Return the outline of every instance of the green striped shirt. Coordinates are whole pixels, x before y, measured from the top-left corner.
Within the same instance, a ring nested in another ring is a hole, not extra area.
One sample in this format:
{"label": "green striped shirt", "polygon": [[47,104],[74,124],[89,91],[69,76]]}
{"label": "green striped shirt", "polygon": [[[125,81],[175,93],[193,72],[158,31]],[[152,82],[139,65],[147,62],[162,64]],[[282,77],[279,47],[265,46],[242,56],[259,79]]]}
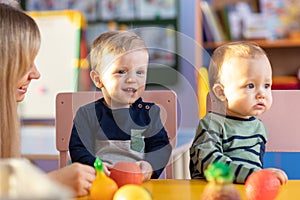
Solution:
{"label": "green striped shirt", "polygon": [[235,176],[234,182],[239,183],[244,183],[247,178],[253,171],[262,169],[263,165],[263,157],[265,150],[265,145],[267,138],[267,133],[264,125],[259,119],[252,117],[248,119],[244,119],[226,116],[210,112],[204,118],[200,120],[194,140],[190,150],[190,171],[192,179],[204,178],[204,171],[207,169],[208,165],[218,161],[226,163],[231,166],[234,172]]}

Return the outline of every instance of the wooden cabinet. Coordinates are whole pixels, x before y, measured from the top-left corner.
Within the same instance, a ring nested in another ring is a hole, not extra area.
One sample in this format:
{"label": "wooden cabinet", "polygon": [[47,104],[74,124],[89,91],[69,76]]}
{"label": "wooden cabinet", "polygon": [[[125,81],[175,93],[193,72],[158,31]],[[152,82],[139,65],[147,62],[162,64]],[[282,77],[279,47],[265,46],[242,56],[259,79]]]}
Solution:
{"label": "wooden cabinet", "polygon": [[[270,60],[273,70],[273,76],[296,76],[300,67],[300,36],[293,38],[280,39],[274,40],[267,40],[263,39],[259,40],[247,40],[255,43],[262,47],[266,52]],[[211,52],[217,47],[223,44],[232,41],[223,41],[221,42],[202,42],[203,47]],[[232,0],[220,1],[212,0],[211,2],[213,7],[220,7],[229,4],[239,2],[238,0]],[[196,39],[198,36],[198,42],[204,28],[200,25],[200,28],[196,28]],[[201,13],[195,13],[196,23],[197,24],[201,23]],[[249,3],[258,5],[258,0],[239,0],[242,1],[246,1]],[[200,6],[200,0],[196,1],[196,7]],[[196,9],[194,12],[201,12],[201,9]]]}
{"label": "wooden cabinet", "polygon": [[[263,48],[266,52],[269,58],[272,65],[273,71],[273,76],[290,76],[297,75],[298,71],[300,67],[300,38],[299,40],[295,39],[282,39],[278,40],[246,40],[252,42],[253,42],[257,44]],[[212,50],[221,45],[232,41],[223,41],[225,42],[211,43],[213,42],[205,43],[203,44],[204,48]]]}

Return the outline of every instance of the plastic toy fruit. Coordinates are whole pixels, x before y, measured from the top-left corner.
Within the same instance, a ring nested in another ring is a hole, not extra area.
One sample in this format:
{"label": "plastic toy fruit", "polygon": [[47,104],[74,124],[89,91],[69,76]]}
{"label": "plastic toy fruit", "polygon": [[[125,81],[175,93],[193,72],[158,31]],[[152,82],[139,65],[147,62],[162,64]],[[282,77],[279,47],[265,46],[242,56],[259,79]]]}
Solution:
{"label": "plastic toy fruit", "polygon": [[139,166],[134,162],[119,162],[115,164],[111,170],[110,177],[111,178],[117,183],[118,187],[120,187],[127,184],[135,184],[139,185],[142,184],[143,180],[143,175],[141,170]]}
{"label": "plastic toy fruit", "polygon": [[151,194],[148,190],[141,186],[133,184],[129,184],[122,186],[115,194],[113,200],[152,200],[152,198]]}
{"label": "plastic toy fruit", "polygon": [[205,176],[207,181],[209,181],[204,190],[201,197],[201,200],[240,200],[241,198],[237,190],[232,183],[234,176],[232,171],[230,167],[227,165],[223,163],[218,162],[213,164],[209,166],[205,172]]}
{"label": "plastic toy fruit", "polygon": [[274,200],[278,194],[280,189],[281,184],[280,181],[274,173],[268,170],[260,170],[252,173],[247,179],[245,183],[245,187],[247,199],[250,200],[262,200],[260,199],[267,200]]}
{"label": "plastic toy fruit", "polygon": [[113,180],[107,176],[106,175],[103,170],[103,166],[102,161],[98,158],[97,157],[94,163],[94,166],[96,170],[96,178],[92,184],[91,188],[90,189],[90,198],[94,200],[100,200],[98,199],[105,200],[112,200],[115,193],[118,189],[118,187],[114,180]]}

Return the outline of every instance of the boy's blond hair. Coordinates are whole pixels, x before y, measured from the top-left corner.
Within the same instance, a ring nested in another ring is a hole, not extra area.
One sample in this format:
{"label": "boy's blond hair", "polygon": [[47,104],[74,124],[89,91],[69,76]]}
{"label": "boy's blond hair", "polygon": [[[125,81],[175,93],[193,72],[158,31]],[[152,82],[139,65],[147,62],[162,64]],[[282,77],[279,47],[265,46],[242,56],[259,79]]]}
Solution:
{"label": "boy's blond hair", "polygon": [[235,57],[250,58],[254,58],[258,56],[266,56],[266,54],[264,50],[255,44],[254,43],[244,42],[232,42],[221,46],[216,49],[211,57],[211,61],[209,67],[209,78],[210,88],[212,89],[215,83],[220,83],[220,77],[222,73],[222,69],[223,63],[231,58]]}
{"label": "boy's blond hair", "polygon": [[110,31],[102,34],[97,38],[93,41],[91,49],[91,68],[99,73],[100,76],[102,76],[105,69],[117,58],[122,55],[130,52],[134,50],[142,50],[147,51],[146,45],[144,41],[135,33],[131,31]]}

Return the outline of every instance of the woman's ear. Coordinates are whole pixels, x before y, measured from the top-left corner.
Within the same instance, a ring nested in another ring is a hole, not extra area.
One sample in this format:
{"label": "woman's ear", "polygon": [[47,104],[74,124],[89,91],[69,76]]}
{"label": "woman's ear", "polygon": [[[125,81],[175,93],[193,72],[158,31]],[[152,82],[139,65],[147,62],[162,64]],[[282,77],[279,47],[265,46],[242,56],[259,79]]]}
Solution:
{"label": "woman's ear", "polygon": [[90,76],[93,82],[97,88],[101,89],[103,86],[103,85],[100,78],[98,73],[96,71],[92,70],[90,73]]}
{"label": "woman's ear", "polygon": [[216,97],[221,101],[225,101],[226,99],[225,92],[224,94],[224,89],[223,85],[218,83],[219,84],[215,84],[212,89]]}

